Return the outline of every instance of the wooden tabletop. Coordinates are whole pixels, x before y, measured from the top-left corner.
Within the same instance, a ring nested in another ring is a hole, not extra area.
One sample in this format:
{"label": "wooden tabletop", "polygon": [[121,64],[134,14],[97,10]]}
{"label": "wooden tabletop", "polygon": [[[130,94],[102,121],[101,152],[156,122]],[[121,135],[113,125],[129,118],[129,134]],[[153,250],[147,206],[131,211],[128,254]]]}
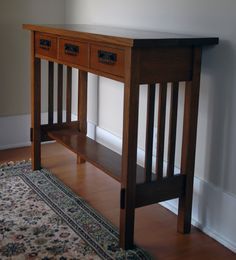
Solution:
{"label": "wooden tabletop", "polygon": [[219,39],[216,37],[202,37],[162,32],[143,30],[121,28],[115,27],[101,26],[95,25],[73,24],[39,25],[26,24],[22,27],[28,30],[54,34],[64,36],[74,37],[87,40],[94,40],[104,42],[110,42],[114,41],[119,44],[126,46],[135,47],[147,47],[170,46],[198,46],[211,45],[218,44]]}

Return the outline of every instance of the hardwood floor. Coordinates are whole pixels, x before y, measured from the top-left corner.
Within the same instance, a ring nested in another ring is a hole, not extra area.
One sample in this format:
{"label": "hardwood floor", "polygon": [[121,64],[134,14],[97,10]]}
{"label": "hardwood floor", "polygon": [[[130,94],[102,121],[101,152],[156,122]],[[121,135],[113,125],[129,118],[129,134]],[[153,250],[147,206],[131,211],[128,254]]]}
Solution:
{"label": "hardwood floor", "polygon": [[[235,254],[197,229],[193,227],[191,234],[183,235],[176,232],[177,223],[177,218],[173,213],[159,205],[155,205],[147,206],[142,208],[136,209],[135,228],[135,243],[146,250],[156,259],[192,259],[228,259],[236,259],[236,254]],[[76,160],[76,155],[69,151],[59,144],[54,143],[50,144],[42,145],[42,165],[52,172],[75,192],[80,195],[91,205],[114,224],[118,226],[119,222],[119,183],[109,177],[88,163],[77,165]],[[0,151],[0,163],[7,161],[16,161],[30,158],[30,148],[26,147],[10,150]]]}

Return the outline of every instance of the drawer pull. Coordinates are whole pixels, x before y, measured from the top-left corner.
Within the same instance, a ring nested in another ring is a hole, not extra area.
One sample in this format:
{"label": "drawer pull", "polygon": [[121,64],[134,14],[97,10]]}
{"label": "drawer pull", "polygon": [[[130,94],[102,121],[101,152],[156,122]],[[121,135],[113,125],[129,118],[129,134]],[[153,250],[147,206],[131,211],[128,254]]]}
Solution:
{"label": "drawer pull", "polygon": [[75,56],[79,53],[79,46],[74,45],[70,44],[65,44],[64,47],[65,54]]}
{"label": "drawer pull", "polygon": [[101,50],[98,50],[98,58],[100,63],[110,64],[112,65],[113,63],[114,65],[117,59],[117,55],[114,53]]}
{"label": "drawer pull", "polygon": [[40,48],[45,49],[50,49],[51,45],[51,41],[49,40],[44,39],[40,39]]}

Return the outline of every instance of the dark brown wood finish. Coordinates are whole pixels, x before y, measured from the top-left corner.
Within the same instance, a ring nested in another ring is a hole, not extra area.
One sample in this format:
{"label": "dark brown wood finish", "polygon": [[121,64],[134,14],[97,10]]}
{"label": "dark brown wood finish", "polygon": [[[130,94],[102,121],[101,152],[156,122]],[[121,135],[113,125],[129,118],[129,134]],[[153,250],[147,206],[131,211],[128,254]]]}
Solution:
{"label": "dark brown wood finish", "polygon": [[147,184],[148,183],[138,184],[136,187],[136,199],[135,197],[136,208],[156,203],[167,200],[173,199],[181,196],[183,193],[185,185],[185,175],[178,174],[170,178],[166,177],[158,181]]}
{"label": "dark brown wood finish", "polygon": [[152,31],[122,28],[105,26],[91,25],[78,24],[40,25],[26,24],[22,27],[27,30],[36,31],[58,35],[65,36],[81,39],[88,41],[89,40],[105,43],[114,44],[130,47],[138,47],[143,48],[160,47],[167,46],[172,47],[179,46],[183,47],[190,46],[198,46],[213,45],[218,43],[218,38],[214,37],[199,37],[188,35],[177,34],[173,33]]}
{"label": "dark brown wood finish", "polygon": [[134,225],[135,198],[136,176],[137,145],[138,119],[139,95],[139,80],[138,76],[139,66],[139,50],[134,50],[126,49],[125,58],[125,74],[124,101],[123,124],[123,133],[122,156],[122,165],[121,188],[121,205],[122,203],[120,214],[120,246],[125,249],[131,248],[133,247]]}
{"label": "dark brown wood finish", "polygon": [[[121,182],[122,169],[121,168],[122,160],[122,156],[111,150],[91,139],[87,137],[82,133],[78,132],[75,125],[72,121],[69,125],[65,123],[61,125],[55,125],[52,127],[46,125],[41,127],[42,131],[51,138],[49,140],[53,139],[67,147],[70,150],[76,154],[82,158],[80,159],[86,160],[100,169],[111,177],[120,182]],[[136,165],[137,174],[136,183],[143,183],[145,180],[145,172],[143,167]],[[156,175],[153,174],[151,179],[156,180]]]}
{"label": "dark brown wood finish", "polygon": [[79,78],[78,83],[79,81],[78,92],[78,119],[80,123],[79,126],[79,131],[85,135],[87,134],[87,79],[88,77],[87,72],[79,70]]}
{"label": "dark brown wood finish", "polygon": [[152,172],[152,166],[153,146],[153,140],[154,120],[154,116],[155,100],[155,96],[156,84],[150,84],[152,85],[148,85],[147,94],[147,113],[146,130],[145,159],[145,168],[146,182],[150,182],[152,179],[151,180]]}
{"label": "dark brown wood finish", "polygon": [[54,70],[54,63],[52,62],[48,62],[48,124],[52,125],[53,123],[54,103]]}
{"label": "dark brown wood finish", "polygon": [[124,76],[120,76],[112,74],[109,73],[104,70],[100,69],[94,69],[90,67],[85,67],[81,65],[75,64],[69,62],[63,61],[60,59],[55,58],[47,57],[40,55],[36,54],[35,57],[46,60],[51,61],[55,63],[59,64],[63,63],[63,65],[78,69],[79,70],[81,70],[89,72],[97,75],[100,76],[106,77],[120,82],[124,82]]}
{"label": "dark brown wood finish", "polygon": [[140,67],[140,83],[144,84],[149,83],[170,82],[174,82],[191,80],[192,74],[192,48],[190,47],[183,48],[177,47],[162,47],[157,49],[155,48],[146,48],[142,50],[140,60],[142,60]]}
{"label": "dark brown wood finish", "polygon": [[[165,33],[137,31],[136,30],[110,29],[106,27],[79,25],[55,25],[49,26],[25,25],[24,28],[32,31],[32,49],[31,53],[32,77],[32,162],[35,169],[40,167],[40,141],[55,139],[78,155],[78,162],[88,161],[121,183],[120,196],[120,246],[125,249],[133,248],[135,208],[165,200],[180,197],[178,224],[178,230],[182,232],[189,232],[190,228],[196,136],[200,70],[200,46],[219,43],[217,38],[199,38]],[[124,82],[123,142],[122,147],[122,156],[86,137],[87,131],[87,76],[88,72]],[[139,84],[148,84],[148,93],[145,168],[137,166],[137,137],[139,102]],[[178,95],[178,85],[180,81],[188,81],[185,94],[184,123],[182,151],[181,175],[174,176],[174,168]],[[49,117],[49,125],[40,126],[40,59],[45,59],[49,61]],[[167,88],[167,82],[173,82],[171,89],[171,98],[167,176],[164,178],[163,167],[165,128]],[[155,95],[155,83],[160,83],[158,119],[157,153],[156,166],[157,175],[152,175],[152,153]],[[71,122],[71,67],[79,69],[78,104],[78,122]],[[57,102],[58,118],[57,123],[53,124],[52,114],[53,106],[52,92],[53,78],[53,62],[58,63],[58,98]],[[66,123],[62,123],[63,97],[63,65],[67,65],[67,82]]]}
{"label": "dark brown wood finish", "polygon": [[172,176],[174,175],[175,157],[176,137],[177,116],[178,110],[178,102],[179,84],[177,83],[172,83],[171,85],[171,89],[170,108],[169,127],[169,131],[168,148],[168,157],[167,172],[167,176],[171,177]]}
{"label": "dark brown wood finish", "polygon": [[195,162],[196,140],[197,128],[198,112],[199,94],[200,82],[201,60],[201,55],[202,51],[201,48],[195,48],[193,55],[193,80],[186,83],[185,96],[184,117],[182,149],[181,166],[181,173],[186,175],[186,183],[184,191],[184,195],[180,197],[179,201],[178,218],[178,231],[184,233],[189,233],[191,228],[191,220],[192,204],[193,190],[194,170]]}
{"label": "dark brown wood finish", "polygon": [[32,138],[32,168],[33,170],[37,170],[41,168],[41,154],[40,135],[41,113],[41,60],[37,58],[35,58],[35,50],[34,43],[35,33],[31,31],[31,112],[31,116]]}
{"label": "dark brown wood finish", "polygon": [[41,125],[40,129],[41,133],[41,142],[51,141],[54,139],[50,137],[49,138],[48,132],[53,131],[57,131],[65,129],[74,129],[78,130],[78,126],[79,122],[77,121],[73,121],[73,122],[66,123],[68,122],[62,123],[55,123],[52,125],[48,124],[44,125]]}
{"label": "dark brown wood finish", "polygon": [[71,67],[67,67],[67,78],[66,95],[66,121],[67,123],[71,122],[71,114],[72,98],[72,69]]}
{"label": "dark brown wood finish", "polygon": [[[80,133],[84,134],[86,137],[87,131],[87,87],[88,73],[84,71],[80,70],[79,71],[79,76],[78,83],[79,81],[78,92],[78,111],[79,129]],[[85,159],[83,157],[79,156],[77,158],[77,163],[84,163],[85,161]]]}
{"label": "dark brown wood finish", "polygon": [[58,91],[57,96],[58,94],[57,99],[57,123],[62,123],[62,118],[63,102],[63,66],[62,64],[58,64]]}
{"label": "dark brown wood finish", "polygon": [[47,34],[36,32],[35,35],[35,43],[34,41],[35,47],[35,53],[44,57],[48,57],[55,58],[57,57],[57,37]]}
{"label": "dark brown wood finish", "polygon": [[62,38],[64,39],[59,38],[59,59],[63,62],[68,62],[72,64],[82,65],[83,66],[88,67],[89,57],[88,55],[89,53],[88,45],[89,44],[78,41],[76,41],[72,39]]}
{"label": "dark brown wood finish", "polygon": [[[91,52],[90,67],[93,69],[105,72],[106,73],[123,77],[124,75],[124,58],[125,60],[124,54],[125,56],[124,50],[121,49],[116,47],[109,47],[101,45],[91,45]],[[113,58],[114,59],[110,59],[108,58]]]}
{"label": "dark brown wood finish", "polygon": [[163,167],[164,151],[165,131],[165,125],[166,111],[166,107],[167,87],[167,83],[161,83],[159,86],[159,95],[158,114],[158,120],[157,139],[157,150],[156,169],[157,179],[159,180],[163,178]]}

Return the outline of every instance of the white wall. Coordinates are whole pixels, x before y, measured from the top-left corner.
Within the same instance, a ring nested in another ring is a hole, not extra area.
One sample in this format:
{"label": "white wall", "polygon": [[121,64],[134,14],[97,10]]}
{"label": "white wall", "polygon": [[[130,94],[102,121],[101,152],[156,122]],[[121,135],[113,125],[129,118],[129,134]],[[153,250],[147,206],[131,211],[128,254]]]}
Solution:
{"label": "white wall", "polygon": [[[22,23],[64,23],[64,0],[21,0],[17,1],[13,0],[0,0],[0,29],[1,33],[0,50],[0,116],[4,116],[24,114],[28,114],[30,110],[30,60],[29,56],[30,52],[30,33],[22,29]],[[44,97],[43,102],[44,111],[46,106],[46,100]],[[45,89],[42,95],[45,96]]]}
{"label": "white wall", "polygon": [[[219,36],[220,44],[214,47],[208,47],[204,49],[202,66],[198,132],[196,162],[195,172],[196,176],[194,196],[194,217],[199,226],[220,241],[232,241],[224,243],[229,247],[236,249],[236,225],[231,216],[235,215],[236,203],[236,162],[235,158],[236,150],[236,101],[236,58],[236,33],[235,29],[236,19],[235,13],[236,7],[236,0],[181,0],[177,1],[171,0],[138,0],[126,0],[114,1],[102,0],[98,1],[86,0],[71,0],[66,3],[65,18],[67,23],[101,24],[135,28],[139,28],[206,36]],[[118,137],[122,137],[122,112],[121,107],[123,96],[123,88],[122,84],[100,77],[99,82],[99,99],[98,124],[99,132],[107,131]],[[139,125],[139,147],[144,148],[144,127]],[[145,107],[146,89],[141,88],[140,104]],[[141,109],[139,117],[145,119],[145,111]]]}

